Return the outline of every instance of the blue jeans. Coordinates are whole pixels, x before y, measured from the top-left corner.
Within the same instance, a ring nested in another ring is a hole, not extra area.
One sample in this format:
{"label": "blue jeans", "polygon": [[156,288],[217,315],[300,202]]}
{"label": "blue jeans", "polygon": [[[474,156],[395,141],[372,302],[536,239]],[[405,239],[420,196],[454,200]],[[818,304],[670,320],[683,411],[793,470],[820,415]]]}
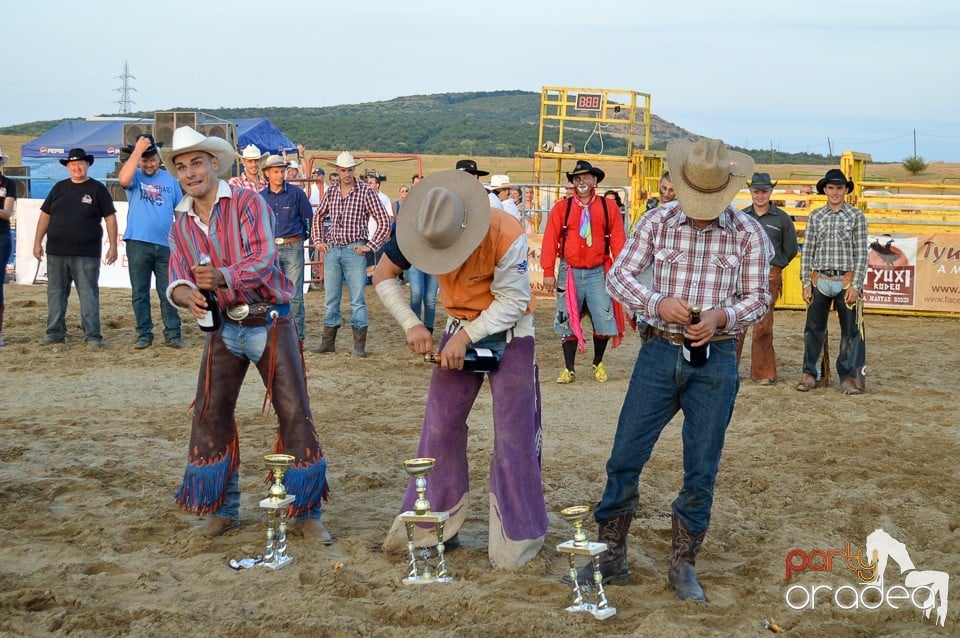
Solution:
{"label": "blue jeans", "polygon": [[84,341],[90,343],[102,342],[99,301],[99,289],[98,282],[101,262],[99,257],[48,255],[46,257],[48,282],[47,286],[48,318],[46,337],[57,340],[64,340],[66,333],[66,311],[71,285],[75,283],[80,302],[81,327],[84,333]]}
{"label": "blue jeans", "polygon": [[673,511],[693,536],[704,532],[709,525],[715,482],[725,437],[739,387],[736,357],[736,339],[712,342],[710,358],[704,366],[695,369],[684,361],[680,348],[659,337],[654,337],[640,349],[621,411],[611,454],[606,466],[607,482],[602,498],[595,512],[598,523],[620,513],[635,510],[639,500],[639,476],[663,429],[678,411],[683,410],[682,438],[684,474],[682,488],[673,503]]}
{"label": "blue jeans", "polygon": [[301,341],[305,340],[305,310],[303,297],[305,260],[303,242],[278,245],[278,255],[281,268],[287,277],[294,284],[294,294],[290,300],[291,312]]}
{"label": "blue jeans", "polygon": [[[578,306],[581,312],[581,317],[589,314],[594,334],[608,336],[616,335],[618,331],[611,298],[606,291],[604,269],[602,265],[594,268],[584,269],[576,268],[572,269],[576,290]],[[557,277],[556,313],[553,331],[565,339],[573,335],[566,301],[567,271],[570,266],[564,261],[560,261]]]}
{"label": "blue jeans", "polygon": [[433,331],[436,318],[436,305],[439,286],[436,276],[425,273],[412,266],[408,271],[410,291],[410,305],[412,310],[424,323],[428,330]]}
{"label": "blue jeans", "polygon": [[324,319],[324,327],[340,327],[343,322],[341,303],[343,283],[346,282],[350,297],[350,325],[354,328],[361,329],[368,326],[367,310],[365,301],[366,263],[365,253],[356,254],[353,249],[362,245],[361,241],[341,246],[330,245],[324,259],[324,284],[326,313]]}
{"label": "blue jeans", "polygon": [[152,342],[154,325],[152,320],[150,294],[151,277],[155,277],[157,295],[159,299],[161,316],[164,327],[164,338],[167,343],[181,338],[181,320],[178,312],[169,302],[166,297],[166,292],[169,282],[169,263],[170,251],[168,246],[135,240],[125,240],[125,246],[132,291],[132,301],[138,338],[147,338]]}

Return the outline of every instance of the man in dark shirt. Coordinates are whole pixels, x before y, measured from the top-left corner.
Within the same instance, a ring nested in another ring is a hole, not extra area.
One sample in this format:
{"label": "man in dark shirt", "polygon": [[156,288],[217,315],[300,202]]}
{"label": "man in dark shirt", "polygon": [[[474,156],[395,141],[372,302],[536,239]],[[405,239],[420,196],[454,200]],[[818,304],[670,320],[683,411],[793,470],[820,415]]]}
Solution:
{"label": "man in dark shirt", "polygon": [[[774,186],[768,173],[754,173],[752,179],[748,184],[753,203],[742,211],[757,220],[764,229],[773,246],[774,256],[770,263],[769,286],[772,297],[772,301],[769,309],[760,321],[754,324],[751,352],[751,379],[759,385],[768,386],[774,385],[776,380],[776,362],[773,337],[774,306],[781,293],[782,287],[782,271],[798,253],[798,247],[796,231],[791,216],[769,201]],[[746,334],[746,330],[739,335],[737,350],[737,359],[739,363]]]}
{"label": "man in dark shirt", "polygon": [[34,255],[39,261],[44,255],[43,240],[46,236],[48,323],[41,345],[64,343],[66,332],[65,319],[71,284],[75,283],[80,301],[81,322],[85,343],[92,348],[99,348],[102,342],[99,301],[99,278],[102,248],[102,233],[101,220],[105,222],[109,244],[104,263],[113,264],[117,258],[117,225],[113,201],[107,188],[100,182],[88,177],[88,170],[95,158],[80,148],[73,148],[66,159],[58,160],[70,171],[70,178],[56,183],[42,205],[35,236]]}
{"label": "man in dark shirt", "polygon": [[313,214],[313,210],[305,193],[302,189],[285,181],[286,162],[281,156],[271,155],[266,160],[262,169],[268,184],[260,193],[275,214],[276,224],[275,241],[281,268],[294,285],[294,294],[290,301],[291,309],[301,342],[305,339],[305,312],[303,296],[305,259],[304,252],[304,241],[309,235]]}

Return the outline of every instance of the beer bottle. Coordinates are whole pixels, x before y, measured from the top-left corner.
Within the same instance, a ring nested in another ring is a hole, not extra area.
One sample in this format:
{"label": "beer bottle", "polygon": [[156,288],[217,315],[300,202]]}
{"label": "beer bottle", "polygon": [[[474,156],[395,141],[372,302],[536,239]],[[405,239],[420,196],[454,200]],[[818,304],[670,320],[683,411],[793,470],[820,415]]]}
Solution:
{"label": "beer bottle", "polygon": [[[213,332],[219,329],[222,323],[222,318],[219,307],[216,291],[200,289],[201,295],[203,295],[207,305],[207,311],[204,317],[197,319],[197,323],[200,329],[206,332]],[[203,256],[200,261],[200,265],[209,265],[210,261],[209,257]]]}
{"label": "beer bottle", "polygon": [[[500,353],[486,348],[478,348],[468,347],[465,352],[463,366],[463,370],[480,373],[484,373],[491,372],[496,370],[500,361]],[[432,353],[423,355],[423,361],[430,363],[439,364],[441,359],[439,354]]]}
{"label": "beer bottle", "polygon": [[[684,336],[683,341],[682,351],[684,359],[693,367],[700,367],[704,365],[709,357],[710,351],[709,343],[699,346],[693,346],[690,339]],[[691,310],[690,325],[698,324],[702,318],[700,316],[701,310],[700,306],[692,306]]]}

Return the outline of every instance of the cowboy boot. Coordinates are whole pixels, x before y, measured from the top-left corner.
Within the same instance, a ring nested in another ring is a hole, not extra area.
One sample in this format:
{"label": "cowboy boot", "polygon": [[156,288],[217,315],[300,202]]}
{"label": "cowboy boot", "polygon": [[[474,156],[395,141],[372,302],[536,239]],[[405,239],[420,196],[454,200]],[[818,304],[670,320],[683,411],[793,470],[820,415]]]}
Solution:
{"label": "cowboy boot", "polygon": [[[629,528],[634,517],[634,511],[626,511],[614,515],[598,524],[598,541],[607,544],[608,548],[600,557],[600,571],[603,584],[624,584],[630,576],[627,557],[627,539]],[[578,570],[577,577],[581,587],[591,588],[594,582],[594,565],[592,561]],[[565,576],[563,581],[569,583],[569,577]]]}
{"label": "cowboy boot", "polygon": [[323,332],[320,345],[317,351],[319,353],[331,353],[335,352],[335,343],[339,327],[337,326],[324,326]]}
{"label": "cowboy boot", "polygon": [[359,328],[354,327],[352,330],[353,332],[353,336],[354,346],[353,351],[355,355],[362,358],[366,357],[365,347],[367,335],[367,327]]}
{"label": "cowboy boot", "polygon": [[692,599],[698,602],[706,602],[706,597],[696,578],[695,569],[695,561],[705,536],[706,530],[694,537],[683,525],[676,514],[672,514],[672,547],[668,577],[668,585],[675,590],[677,599],[681,600]]}

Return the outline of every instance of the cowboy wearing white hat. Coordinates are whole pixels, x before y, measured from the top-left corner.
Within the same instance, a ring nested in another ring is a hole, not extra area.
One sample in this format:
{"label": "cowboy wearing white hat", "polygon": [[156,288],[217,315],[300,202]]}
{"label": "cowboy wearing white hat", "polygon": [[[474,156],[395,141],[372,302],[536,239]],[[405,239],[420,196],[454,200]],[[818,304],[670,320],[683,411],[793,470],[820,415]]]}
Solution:
{"label": "cowboy wearing white hat", "polygon": [[[343,283],[347,284],[350,296],[350,323],[353,334],[353,354],[365,358],[368,323],[365,295],[367,279],[366,253],[378,251],[390,236],[390,219],[377,194],[372,188],[355,177],[354,170],[363,160],[357,160],[348,151],[342,151],[331,165],[335,167],[339,180],[324,192],[313,219],[311,238],[324,260],[324,284],[326,308],[323,333],[318,353],[334,353],[336,337],[343,320],[341,305]],[[374,232],[370,232],[372,218],[376,225]],[[324,219],[329,219],[329,224],[324,224]]]}
{"label": "cowboy wearing white hat", "polygon": [[[12,253],[12,244],[10,220],[12,216],[17,196],[16,185],[13,180],[2,174],[2,167],[11,159],[0,150],[0,266],[6,267]],[[5,345],[2,338],[4,307],[4,290],[5,278],[0,272],[0,347]]]}
{"label": "cowboy wearing white hat", "polygon": [[[501,354],[497,369],[487,373],[493,397],[494,453],[491,463],[488,552],[491,563],[497,568],[516,569],[535,557],[543,543],[548,523],[542,488],[538,440],[541,429],[532,311],[536,303],[530,292],[526,237],[521,226],[508,213],[490,207],[482,185],[472,176],[464,171],[449,170],[426,177],[413,187],[397,220],[397,234],[387,245],[373,277],[379,297],[404,330],[409,348],[420,355],[434,352],[432,335],[411,309],[396,277],[411,265],[438,277],[442,302],[449,315],[446,331],[439,344],[439,366],[431,377],[418,454],[438,459],[431,478],[431,502],[435,509],[451,512],[443,530],[446,549],[458,545],[458,532],[467,515],[468,473],[466,464],[467,418],[483,382],[483,374],[463,370],[466,348],[487,348]],[[403,522],[396,518],[383,546],[389,550],[405,550],[407,539]],[[435,546],[438,540],[418,528],[413,539],[418,547]],[[410,482],[400,511],[408,510],[417,497],[415,482]]]}
{"label": "cowboy wearing white hat", "polygon": [[[607,483],[594,515],[599,525],[599,539],[610,547],[599,560],[603,581],[616,584],[629,580],[626,541],[639,498],[638,485],[640,474],[662,430],[679,410],[683,410],[683,485],[672,507],[672,548],[667,579],[679,599],[707,600],[695,574],[695,561],[709,525],[715,483],[726,429],[731,417],[739,385],[736,361],[736,337],[740,331],[763,316],[770,304],[767,276],[771,246],[760,224],[729,205],[754,169],[751,157],[728,150],[721,140],[671,141],[666,151],[678,200],[646,212],[607,275],[609,292],[648,324],[651,337],[640,350],[620,415],[607,468]],[[654,263],[652,285],[643,285],[638,275]],[[592,565],[579,573],[579,578],[593,577]],[[700,323],[691,322],[699,309]]]}
{"label": "cowboy wearing white hat", "polygon": [[[258,192],[267,186],[267,182],[261,170],[261,166],[264,160],[271,155],[267,152],[262,152],[255,144],[249,144],[243,148],[241,153],[236,153],[236,158],[240,160],[244,169],[243,173],[230,179],[229,182],[231,186],[238,186],[254,190]],[[220,170],[225,170],[223,166]]]}
{"label": "cowboy wearing white hat", "polygon": [[218,173],[235,158],[231,144],[217,137],[206,137],[188,126],[175,130],[170,148],[161,149],[166,164],[174,168],[186,195],[176,207],[177,215],[170,232],[170,284],[167,290],[168,299],[200,320],[210,312],[220,313],[223,325],[207,333],[197,387],[186,470],[175,500],[183,510],[209,515],[198,533],[215,537],[238,525],[240,500],[239,480],[239,440],[234,410],[250,362],[256,365],[266,386],[279,422],[277,450],[294,457],[293,465],[285,475],[285,484],[297,497],[293,514],[302,521],[304,535],[329,545],[332,539],[321,521],[321,504],[326,492],[326,464],[311,415],[306,388],[301,346],[289,308],[294,286],[278,265],[274,214],[259,193],[218,179]]}
{"label": "cowboy wearing white hat", "polygon": [[488,190],[498,199],[501,208],[510,214],[522,223],[522,217],[519,209],[516,203],[511,196],[511,190],[512,186],[509,176],[505,175],[491,175]]}

